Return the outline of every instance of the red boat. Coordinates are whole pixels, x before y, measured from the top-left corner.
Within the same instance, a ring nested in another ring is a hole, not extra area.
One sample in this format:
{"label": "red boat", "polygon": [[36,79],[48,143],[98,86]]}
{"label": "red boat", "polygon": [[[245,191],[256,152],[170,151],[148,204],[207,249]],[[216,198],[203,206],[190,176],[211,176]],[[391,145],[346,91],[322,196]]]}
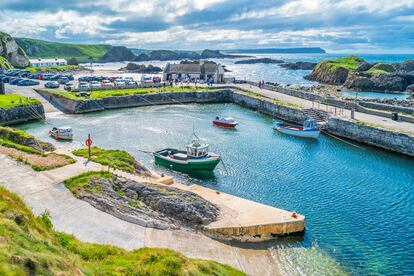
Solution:
{"label": "red boat", "polygon": [[216,125],[224,127],[234,127],[238,125],[238,122],[233,119],[229,117],[218,117],[220,116],[216,117],[214,121],[213,122],[214,125]]}

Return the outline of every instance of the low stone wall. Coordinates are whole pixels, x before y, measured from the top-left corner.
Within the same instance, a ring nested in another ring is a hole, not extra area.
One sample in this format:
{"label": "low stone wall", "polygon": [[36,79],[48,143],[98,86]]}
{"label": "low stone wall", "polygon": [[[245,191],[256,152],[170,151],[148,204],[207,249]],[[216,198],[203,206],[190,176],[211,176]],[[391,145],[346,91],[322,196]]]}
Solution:
{"label": "low stone wall", "polygon": [[264,98],[260,98],[252,97],[243,93],[237,92],[233,92],[231,97],[232,102],[240,105],[247,108],[251,109],[256,110],[262,113],[288,121],[297,123],[302,124],[305,119],[306,121],[306,115],[299,109],[291,107],[276,104],[270,99]]}
{"label": "low stone wall", "polygon": [[33,105],[21,106],[13,108],[7,109],[0,109],[0,125],[10,125],[29,121],[34,120],[43,119],[45,118],[44,109],[42,104],[36,104],[38,105]]}
{"label": "low stone wall", "polygon": [[414,114],[414,108],[397,106],[393,105],[378,103],[372,102],[360,101],[359,103],[360,105],[371,109],[375,109],[379,110],[396,112],[410,114]]}
{"label": "low stone wall", "polygon": [[393,131],[370,126],[342,119],[331,117],[327,122],[326,127],[326,131],[333,134],[382,148],[393,151],[409,155],[414,157],[414,135],[410,135]]}
{"label": "low stone wall", "polygon": [[232,91],[228,89],[224,89],[214,92],[188,92],[166,93],[136,94],[134,95],[109,97],[101,99],[91,100],[72,100],[60,95],[51,94],[45,91],[37,90],[36,91],[60,109],[68,113],[85,113],[110,109],[132,107],[167,104],[188,103],[210,103],[229,102],[231,97]]}

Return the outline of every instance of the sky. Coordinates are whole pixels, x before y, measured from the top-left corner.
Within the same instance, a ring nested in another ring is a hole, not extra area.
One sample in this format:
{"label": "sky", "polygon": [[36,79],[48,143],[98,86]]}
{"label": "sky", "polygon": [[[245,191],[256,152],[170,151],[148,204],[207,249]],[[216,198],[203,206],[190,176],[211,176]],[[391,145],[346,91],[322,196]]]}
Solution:
{"label": "sky", "polygon": [[144,49],[184,49],[189,50],[218,49],[313,47],[320,47],[332,52],[414,53],[414,0],[294,0],[290,1],[274,0],[96,0],[0,0],[0,30],[17,37],[27,37],[62,42],[111,44]]}

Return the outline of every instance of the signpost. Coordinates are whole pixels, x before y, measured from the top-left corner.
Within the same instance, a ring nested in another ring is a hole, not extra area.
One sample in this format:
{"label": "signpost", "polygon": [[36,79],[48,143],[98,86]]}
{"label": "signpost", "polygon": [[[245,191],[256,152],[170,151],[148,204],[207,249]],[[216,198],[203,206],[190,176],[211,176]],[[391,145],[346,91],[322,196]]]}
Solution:
{"label": "signpost", "polygon": [[85,140],[85,144],[88,148],[88,157],[89,155],[88,160],[92,159],[91,158],[91,151],[92,139],[90,138],[90,134],[88,134],[88,137],[86,141]]}

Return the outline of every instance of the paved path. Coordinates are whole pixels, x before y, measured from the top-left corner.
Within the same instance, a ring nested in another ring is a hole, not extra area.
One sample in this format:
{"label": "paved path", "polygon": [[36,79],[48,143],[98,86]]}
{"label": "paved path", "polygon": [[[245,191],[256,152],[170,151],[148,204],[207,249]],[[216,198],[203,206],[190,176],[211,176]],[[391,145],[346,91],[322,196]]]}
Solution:
{"label": "paved path", "polygon": [[280,275],[279,256],[274,250],[262,249],[249,249],[231,246],[211,239],[201,234],[183,230],[168,231],[147,228],[121,220],[96,209],[84,201],[76,199],[71,193],[61,182],[65,179],[78,174],[83,171],[103,169],[101,165],[91,162],[87,164],[83,163],[81,158],[74,164],[46,172],[35,172],[29,167],[11,159],[4,155],[0,155],[0,181],[5,187],[21,196],[28,205],[38,214],[46,209],[50,211],[55,228],[59,231],[73,234],[78,238],[83,241],[116,245],[128,249],[133,249],[143,247],[158,247],[174,249],[190,257],[210,259],[231,265],[251,275]]}
{"label": "paved path", "polygon": [[[311,101],[296,97],[273,91],[259,88],[255,86],[247,84],[237,84],[233,86],[259,94],[269,98],[273,98],[290,103],[300,105],[306,108],[318,108],[322,110],[327,111],[333,115],[335,115],[335,107],[329,106],[322,104],[318,105],[318,104]],[[394,121],[390,119],[359,112],[355,112],[355,119],[358,120],[384,126],[384,127],[402,131],[409,131],[414,132],[414,124],[408,122]],[[336,108],[336,116],[347,119],[351,119],[351,111],[349,110]],[[340,114],[340,110],[342,111]]]}

